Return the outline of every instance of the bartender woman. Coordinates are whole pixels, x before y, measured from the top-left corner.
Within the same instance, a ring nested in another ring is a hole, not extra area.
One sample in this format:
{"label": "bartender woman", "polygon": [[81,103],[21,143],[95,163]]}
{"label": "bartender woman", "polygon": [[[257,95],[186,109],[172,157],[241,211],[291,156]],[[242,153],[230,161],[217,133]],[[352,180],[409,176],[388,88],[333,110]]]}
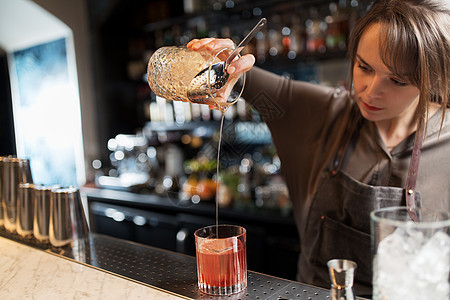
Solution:
{"label": "bartender woman", "polygon": [[[282,170],[288,186],[301,243],[297,277],[299,281],[328,288],[330,284],[326,264],[329,259],[344,258],[356,261],[358,265],[355,277],[355,293],[361,295],[371,295],[370,211],[383,207],[408,205],[443,211],[450,211],[450,120],[448,116],[449,104],[450,8],[447,0],[381,0],[374,3],[367,15],[361,18],[351,34],[349,49],[352,71],[349,90],[333,88],[287,79],[253,66],[255,60],[252,55],[245,55],[231,64],[228,70],[232,76],[238,76],[247,71],[247,80],[243,97],[258,110],[271,131],[274,143],[282,163]],[[207,50],[214,53],[225,47],[233,47],[232,40],[208,38],[189,42],[188,47],[194,51]]]}

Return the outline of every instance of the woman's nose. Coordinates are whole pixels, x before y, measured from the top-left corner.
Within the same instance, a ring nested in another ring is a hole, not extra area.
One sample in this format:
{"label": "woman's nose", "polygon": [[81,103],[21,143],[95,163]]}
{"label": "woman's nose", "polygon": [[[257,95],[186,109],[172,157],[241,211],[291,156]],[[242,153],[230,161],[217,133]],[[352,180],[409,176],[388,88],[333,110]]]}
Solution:
{"label": "woman's nose", "polygon": [[367,95],[371,98],[375,98],[380,96],[383,92],[383,85],[382,81],[379,77],[375,76],[371,77],[367,84],[367,88],[366,91]]}

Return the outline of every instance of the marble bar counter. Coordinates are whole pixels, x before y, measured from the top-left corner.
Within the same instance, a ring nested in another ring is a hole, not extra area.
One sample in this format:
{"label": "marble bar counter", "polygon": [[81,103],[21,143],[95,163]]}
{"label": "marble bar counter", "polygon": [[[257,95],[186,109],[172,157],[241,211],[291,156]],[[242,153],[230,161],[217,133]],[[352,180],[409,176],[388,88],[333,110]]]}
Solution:
{"label": "marble bar counter", "polygon": [[195,257],[185,255],[102,235],[90,233],[89,239],[75,247],[53,248],[45,244],[39,244],[32,239],[25,239],[0,229],[0,299],[169,299],[226,299],[233,300],[256,299],[301,299],[305,300],[330,299],[329,290],[319,288],[250,271],[248,273],[248,288],[243,292],[229,296],[212,296],[201,293],[198,289]]}
{"label": "marble bar counter", "polygon": [[173,300],[182,298],[154,288],[128,279],[72,260],[48,251],[39,250],[5,238],[0,237],[0,299],[89,299],[164,299]]}

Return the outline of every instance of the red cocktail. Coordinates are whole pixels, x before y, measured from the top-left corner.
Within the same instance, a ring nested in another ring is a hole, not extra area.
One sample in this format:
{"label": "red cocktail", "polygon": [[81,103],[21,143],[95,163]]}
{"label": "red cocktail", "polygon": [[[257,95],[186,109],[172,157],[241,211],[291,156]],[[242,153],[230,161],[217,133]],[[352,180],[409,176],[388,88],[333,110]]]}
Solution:
{"label": "red cocktail", "polygon": [[199,289],[204,293],[216,295],[227,295],[239,292],[246,288],[247,284],[246,236],[246,232],[244,228],[239,226],[225,225],[211,226],[199,229],[195,233],[197,260],[197,269]]}

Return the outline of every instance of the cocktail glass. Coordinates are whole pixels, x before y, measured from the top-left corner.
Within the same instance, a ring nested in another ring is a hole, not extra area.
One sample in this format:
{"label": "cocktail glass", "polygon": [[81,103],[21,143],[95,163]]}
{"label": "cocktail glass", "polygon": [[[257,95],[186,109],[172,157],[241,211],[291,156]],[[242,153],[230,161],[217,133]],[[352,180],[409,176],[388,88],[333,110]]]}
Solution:
{"label": "cocktail glass", "polygon": [[[446,300],[450,299],[450,285],[449,281],[450,263],[450,212],[433,212],[418,208],[396,207],[390,207],[372,211],[371,216],[372,246],[374,255],[373,262],[373,299],[377,300],[382,299],[407,299],[411,300],[418,299],[439,299]],[[410,217],[414,214],[418,216],[418,222],[414,222]]]}
{"label": "cocktail glass", "polygon": [[[158,96],[169,100],[180,101],[211,105],[223,112],[230,106],[238,100],[243,90],[245,82],[245,73],[239,77],[234,76],[230,76],[223,87],[217,89],[214,84],[215,80],[214,72],[210,69],[213,64],[225,60],[233,49],[226,48],[213,55],[206,51],[190,51],[186,46],[169,46],[167,47],[162,47],[155,51],[148,62],[147,74],[149,86],[154,93]],[[206,75],[202,77],[197,76],[202,70],[209,69],[209,72],[205,72]]]}
{"label": "cocktail glass", "polygon": [[228,295],[240,292],[247,287],[247,269],[246,246],[246,231],[243,227],[231,225],[214,225],[198,229],[195,233],[195,237],[197,261],[198,286],[201,292],[214,295]]}

